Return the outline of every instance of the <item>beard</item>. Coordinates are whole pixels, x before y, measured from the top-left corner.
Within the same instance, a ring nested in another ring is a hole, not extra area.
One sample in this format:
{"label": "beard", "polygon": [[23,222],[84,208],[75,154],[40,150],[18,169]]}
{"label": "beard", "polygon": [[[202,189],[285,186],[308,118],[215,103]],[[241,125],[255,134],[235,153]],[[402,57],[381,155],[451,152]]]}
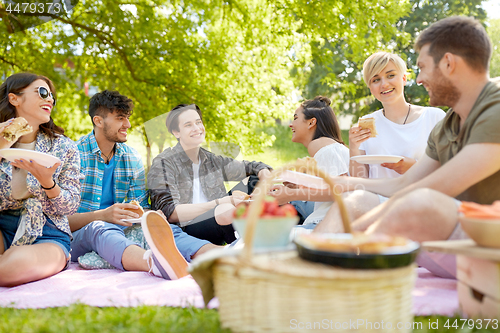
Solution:
{"label": "beard", "polygon": [[458,89],[454,86],[452,82],[443,75],[440,69],[437,66],[434,71],[435,73],[432,84],[429,84],[431,93],[429,103],[432,106],[444,106],[453,107],[457,103],[461,96],[461,94]]}
{"label": "beard", "polygon": [[118,137],[118,133],[112,131],[112,129],[105,123],[104,122],[103,132],[104,136],[109,142],[122,143],[127,141],[127,139],[121,139]]}

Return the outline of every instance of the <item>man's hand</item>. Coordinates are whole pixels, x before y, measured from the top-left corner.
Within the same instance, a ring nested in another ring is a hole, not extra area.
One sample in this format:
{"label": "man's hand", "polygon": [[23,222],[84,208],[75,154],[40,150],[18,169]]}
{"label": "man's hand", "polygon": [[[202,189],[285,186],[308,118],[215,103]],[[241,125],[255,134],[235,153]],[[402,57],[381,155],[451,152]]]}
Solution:
{"label": "man's hand", "polygon": [[117,225],[130,226],[132,225],[132,223],[123,221],[125,219],[135,219],[139,218],[139,214],[125,209],[126,208],[134,210],[140,209],[135,205],[130,203],[115,203],[115,204],[103,210],[101,219],[106,222],[117,224]]}
{"label": "man's hand", "polygon": [[417,162],[416,160],[408,157],[404,157],[403,159],[396,163],[382,163],[381,166],[395,171],[400,174],[404,174],[412,166]]}
{"label": "man's hand", "polygon": [[263,169],[258,172],[258,176],[259,180],[263,180],[269,178],[271,175],[271,171],[266,168]]}

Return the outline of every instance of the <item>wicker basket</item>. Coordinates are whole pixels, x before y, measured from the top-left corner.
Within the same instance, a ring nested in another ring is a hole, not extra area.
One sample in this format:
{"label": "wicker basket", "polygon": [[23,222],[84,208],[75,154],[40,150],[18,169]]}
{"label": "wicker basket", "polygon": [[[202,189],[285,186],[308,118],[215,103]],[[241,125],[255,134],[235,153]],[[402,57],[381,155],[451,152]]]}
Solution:
{"label": "wicker basket", "polygon": [[[412,291],[415,279],[415,265],[394,269],[360,270],[335,268],[331,266],[306,261],[299,258],[296,251],[253,255],[251,249],[253,233],[258,213],[257,209],[272,183],[270,178],[259,185],[256,197],[250,208],[245,238],[245,248],[240,256],[218,258],[212,267],[214,291],[220,302],[219,310],[222,326],[236,332],[309,332],[313,330],[332,330],[336,332],[383,332],[389,330],[395,332],[410,332],[413,316],[411,311],[412,301]],[[295,168],[323,178],[333,190],[334,185],[331,179],[314,165],[310,165],[305,161],[300,161],[295,164],[272,172],[274,177],[278,177],[284,170]],[[332,195],[339,205],[346,230],[350,230],[348,216],[339,194],[332,190]]]}

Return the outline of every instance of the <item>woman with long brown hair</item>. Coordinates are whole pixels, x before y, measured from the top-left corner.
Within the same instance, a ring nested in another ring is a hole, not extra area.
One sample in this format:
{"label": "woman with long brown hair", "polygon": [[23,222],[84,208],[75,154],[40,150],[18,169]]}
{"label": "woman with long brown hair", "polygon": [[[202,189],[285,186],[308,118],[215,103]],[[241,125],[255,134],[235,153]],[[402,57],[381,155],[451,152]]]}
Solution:
{"label": "woman with long brown hair", "polygon": [[[66,215],[74,213],[78,207],[80,199],[80,164],[78,151],[74,142],[64,136],[64,130],[53,123],[51,113],[56,103],[54,86],[48,78],[30,73],[18,73],[7,78],[0,87],[0,150],[0,155],[8,149],[23,149],[24,155],[10,161],[2,157],[0,161],[0,286],[13,286],[45,278],[58,273],[66,267],[69,259],[70,241],[71,233]],[[33,131],[12,141],[7,141],[2,134],[13,118],[24,117]],[[61,160],[50,167],[42,166],[29,150],[54,156]]]}

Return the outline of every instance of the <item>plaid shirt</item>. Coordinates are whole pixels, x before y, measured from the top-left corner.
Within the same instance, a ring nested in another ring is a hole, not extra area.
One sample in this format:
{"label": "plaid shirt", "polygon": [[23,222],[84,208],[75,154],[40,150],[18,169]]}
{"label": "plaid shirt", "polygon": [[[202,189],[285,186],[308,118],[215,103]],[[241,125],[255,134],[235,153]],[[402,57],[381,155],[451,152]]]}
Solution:
{"label": "plaid shirt", "polygon": [[[145,170],[140,156],[136,150],[123,143],[116,143],[115,150],[115,155],[116,165],[114,171],[114,203],[128,202],[132,200],[137,200],[143,208],[149,208],[148,197],[148,193],[145,186]],[[105,162],[101,156],[101,152],[96,140],[93,132],[77,140],[77,144],[80,154],[81,164],[81,168],[84,178],[81,182],[81,200],[78,213],[82,213],[99,210],[103,189],[102,184]]]}

